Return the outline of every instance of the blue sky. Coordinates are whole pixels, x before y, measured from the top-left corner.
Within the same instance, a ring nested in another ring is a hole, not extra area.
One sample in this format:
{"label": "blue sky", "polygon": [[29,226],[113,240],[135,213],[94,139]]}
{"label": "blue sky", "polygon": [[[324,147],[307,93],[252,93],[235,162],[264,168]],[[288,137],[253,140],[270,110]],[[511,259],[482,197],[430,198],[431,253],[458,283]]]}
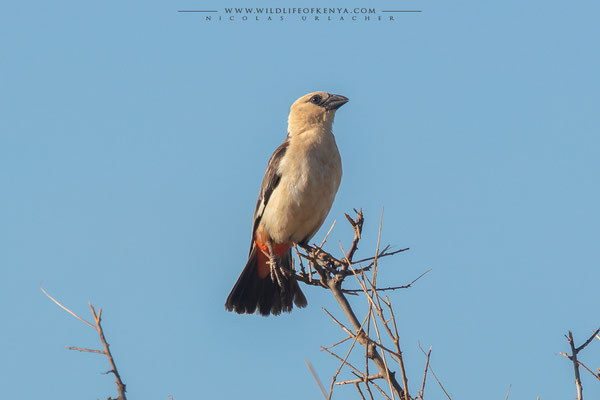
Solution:
{"label": "blue sky", "polygon": [[[598,2],[523,2],[429,1],[368,3],[378,9],[420,9],[424,12],[398,15],[395,22],[302,22],[296,18],[280,22],[205,22],[202,15],[176,13],[181,9],[222,9],[218,3],[178,2],[9,2],[0,16],[1,49],[0,196],[0,311],[3,317],[3,389],[6,398],[101,398],[116,394],[106,361],[100,356],[70,352],[63,346],[98,347],[96,333],[55,306],[39,290],[39,284],[76,312],[88,317],[87,301],[102,307],[105,330],[131,399],[263,398],[316,399],[321,395],[303,361],[308,357],[326,383],[339,365],[318,349],[344,337],[321,310],[321,305],[343,318],[327,291],[306,287],[309,307],[278,318],[227,314],[222,305],[245,262],[256,195],[268,157],[285,137],[288,108],[297,97],[319,89],[351,98],[338,113],[334,128],[345,168],[342,183],[326,225],[339,221],[328,242],[333,253],[352,236],[342,214],[362,206],[367,219],[359,255],[369,256],[375,249],[379,215],[385,206],[382,242],[412,249],[383,263],[379,282],[403,285],[431,267],[431,271],[413,289],[393,293],[412,392],[419,386],[424,359],[416,343],[433,347],[432,366],[454,399],[504,398],[510,384],[513,399],[575,398],[571,364],[557,353],[569,349],[563,336],[570,328],[580,343],[598,326],[600,168]],[[583,352],[582,362],[600,368],[600,341]],[[586,398],[600,398],[600,384],[582,371]],[[267,1],[247,6],[325,6],[317,3],[286,4]],[[425,395],[442,398],[432,379]],[[341,389],[336,398],[350,397],[351,389]]]}

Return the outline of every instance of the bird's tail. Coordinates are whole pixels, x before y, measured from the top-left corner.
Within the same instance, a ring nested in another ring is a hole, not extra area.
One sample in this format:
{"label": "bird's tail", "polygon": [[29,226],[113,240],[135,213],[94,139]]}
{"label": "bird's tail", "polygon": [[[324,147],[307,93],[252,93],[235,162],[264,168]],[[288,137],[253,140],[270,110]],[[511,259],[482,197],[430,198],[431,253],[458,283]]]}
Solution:
{"label": "bird's tail", "polygon": [[[296,280],[291,276],[283,278],[282,286],[268,274],[262,273],[266,256],[263,255],[254,242],[246,265],[226,300],[225,306],[227,310],[242,314],[246,313],[251,314],[257,311],[263,316],[278,315],[282,312],[290,312],[294,304],[301,309],[307,305],[307,301]],[[288,249],[281,257],[281,268],[292,273],[292,260],[291,249]]]}

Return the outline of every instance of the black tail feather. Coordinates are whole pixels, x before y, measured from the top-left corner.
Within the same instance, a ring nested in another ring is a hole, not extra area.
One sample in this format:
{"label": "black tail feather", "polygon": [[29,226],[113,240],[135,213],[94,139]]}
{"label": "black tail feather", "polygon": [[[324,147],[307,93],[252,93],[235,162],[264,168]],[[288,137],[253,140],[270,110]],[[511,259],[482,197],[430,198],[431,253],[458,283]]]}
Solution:
{"label": "black tail feather", "polygon": [[[278,315],[282,312],[290,312],[294,304],[300,308],[306,307],[307,301],[299,286],[297,281],[292,277],[286,278],[281,288],[276,280],[274,282],[268,274],[265,278],[260,278],[258,274],[257,263],[257,251],[256,246],[253,246],[246,265],[226,300],[225,307],[228,311],[233,311],[240,314],[251,314],[257,311],[263,316],[267,316],[271,314]],[[292,272],[292,261],[291,250],[288,250],[281,259],[281,267]]]}

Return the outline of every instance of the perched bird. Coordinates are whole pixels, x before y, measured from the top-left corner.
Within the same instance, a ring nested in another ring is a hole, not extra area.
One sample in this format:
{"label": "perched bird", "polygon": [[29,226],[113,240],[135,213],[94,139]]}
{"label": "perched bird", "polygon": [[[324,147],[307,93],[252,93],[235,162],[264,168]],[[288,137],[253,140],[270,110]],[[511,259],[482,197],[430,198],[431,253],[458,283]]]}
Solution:
{"label": "perched bird", "polygon": [[259,193],[253,221],[251,246],[247,263],[225,302],[226,309],[241,314],[259,312],[262,316],[277,315],[282,311],[291,312],[294,303],[297,307],[306,307],[307,301],[292,273],[292,258],[291,249],[294,243],[307,244],[320,228],[329,212],[340,183],[342,174],[341,160],[332,130],[336,110],[348,101],[347,97],[323,92],[314,92],[301,97],[292,104],[288,120],[288,132],[286,140],[277,148],[269,160]]}

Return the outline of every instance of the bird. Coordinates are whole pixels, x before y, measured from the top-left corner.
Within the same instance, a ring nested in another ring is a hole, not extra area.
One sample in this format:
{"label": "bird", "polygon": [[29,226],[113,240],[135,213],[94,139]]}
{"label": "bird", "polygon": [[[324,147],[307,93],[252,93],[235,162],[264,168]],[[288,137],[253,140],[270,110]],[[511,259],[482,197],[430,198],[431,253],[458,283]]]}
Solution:
{"label": "bird", "polygon": [[262,182],[253,218],[251,243],[247,262],[226,300],[225,310],[243,314],[278,315],[282,312],[291,312],[293,305],[302,308],[307,306],[307,300],[292,273],[292,249],[294,244],[305,245],[317,232],[328,215],[339,187],[342,175],[342,162],[332,129],[336,111],[350,100],[345,96],[319,91],[300,96],[291,106],[288,121],[287,137],[270,158]]}

